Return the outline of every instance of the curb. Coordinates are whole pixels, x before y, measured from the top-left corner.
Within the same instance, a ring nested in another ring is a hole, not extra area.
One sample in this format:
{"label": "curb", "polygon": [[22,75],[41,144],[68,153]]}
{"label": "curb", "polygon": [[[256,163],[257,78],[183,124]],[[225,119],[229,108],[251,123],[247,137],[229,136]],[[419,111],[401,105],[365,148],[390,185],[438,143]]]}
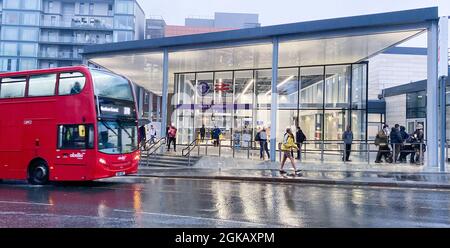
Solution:
{"label": "curb", "polygon": [[422,183],[394,182],[382,182],[356,181],[334,180],[317,179],[299,178],[277,178],[255,177],[224,176],[191,176],[169,175],[140,174],[128,175],[131,176],[149,177],[158,178],[188,179],[212,180],[235,181],[265,182],[275,183],[289,183],[310,184],[333,185],[367,186],[374,187],[385,187],[408,188],[431,189],[450,189],[450,184]]}

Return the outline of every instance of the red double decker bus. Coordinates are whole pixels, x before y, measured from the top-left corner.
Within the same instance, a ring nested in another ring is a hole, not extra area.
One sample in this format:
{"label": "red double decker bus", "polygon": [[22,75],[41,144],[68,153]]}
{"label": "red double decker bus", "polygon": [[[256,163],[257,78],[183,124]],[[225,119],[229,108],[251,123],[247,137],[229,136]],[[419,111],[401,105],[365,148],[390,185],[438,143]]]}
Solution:
{"label": "red double decker bus", "polygon": [[44,184],[50,181],[87,181],[136,173],[140,156],[138,146],[138,122],[134,91],[130,81],[118,75],[101,70],[80,66],[8,73],[0,73],[0,179],[26,179],[33,184]]}

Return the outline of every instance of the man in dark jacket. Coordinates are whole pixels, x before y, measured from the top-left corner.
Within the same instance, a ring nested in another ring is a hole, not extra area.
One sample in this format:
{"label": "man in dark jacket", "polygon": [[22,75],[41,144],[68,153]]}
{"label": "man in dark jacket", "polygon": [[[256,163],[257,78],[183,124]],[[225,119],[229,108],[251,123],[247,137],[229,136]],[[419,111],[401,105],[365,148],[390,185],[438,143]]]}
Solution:
{"label": "man in dark jacket", "polygon": [[300,127],[297,127],[296,136],[296,143],[299,149],[297,151],[297,160],[301,160],[301,150],[303,142],[307,141],[306,140],[306,137],[304,133],[303,132]]}
{"label": "man in dark jacket", "polygon": [[403,140],[399,130],[399,126],[397,123],[392,129],[390,135],[390,140],[391,146],[393,150],[393,158],[394,162],[397,162],[398,158],[401,149],[402,143],[403,145]]}
{"label": "man in dark jacket", "polygon": [[[412,149],[409,145],[405,144],[402,144],[401,149],[399,160],[401,163],[406,162],[406,158],[410,152],[411,148]],[[408,140],[409,139],[409,135],[406,131],[406,129],[404,126],[400,126],[400,135],[402,139],[404,142]]]}

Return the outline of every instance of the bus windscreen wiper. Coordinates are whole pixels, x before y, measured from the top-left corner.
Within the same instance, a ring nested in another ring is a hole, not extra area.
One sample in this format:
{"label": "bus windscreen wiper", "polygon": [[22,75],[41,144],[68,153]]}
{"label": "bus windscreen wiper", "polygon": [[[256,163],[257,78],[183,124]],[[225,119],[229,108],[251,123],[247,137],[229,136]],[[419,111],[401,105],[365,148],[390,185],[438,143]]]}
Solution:
{"label": "bus windscreen wiper", "polygon": [[132,136],[121,123],[120,119],[118,122],[117,122],[120,127],[124,132],[125,130],[125,132],[131,140],[132,139],[134,138]]}
{"label": "bus windscreen wiper", "polygon": [[118,137],[119,136],[118,133],[116,133],[114,129],[113,129],[107,124],[106,123],[106,122],[102,120],[101,122],[106,128],[112,132]]}

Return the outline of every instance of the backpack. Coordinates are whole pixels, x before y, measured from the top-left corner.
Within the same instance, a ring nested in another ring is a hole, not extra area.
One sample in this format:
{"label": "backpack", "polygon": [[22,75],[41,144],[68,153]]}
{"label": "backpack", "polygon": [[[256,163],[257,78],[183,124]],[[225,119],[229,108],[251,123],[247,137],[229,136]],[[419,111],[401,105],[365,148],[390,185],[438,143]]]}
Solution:
{"label": "backpack", "polygon": [[304,133],[303,132],[300,134],[300,138],[298,142],[300,143],[304,143],[302,142],[306,141],[306,137]]}
{"label": "backpack", "polygon": [[256,141],[261,141],[260,135],[259,131],[256,135],[255,140]]}

